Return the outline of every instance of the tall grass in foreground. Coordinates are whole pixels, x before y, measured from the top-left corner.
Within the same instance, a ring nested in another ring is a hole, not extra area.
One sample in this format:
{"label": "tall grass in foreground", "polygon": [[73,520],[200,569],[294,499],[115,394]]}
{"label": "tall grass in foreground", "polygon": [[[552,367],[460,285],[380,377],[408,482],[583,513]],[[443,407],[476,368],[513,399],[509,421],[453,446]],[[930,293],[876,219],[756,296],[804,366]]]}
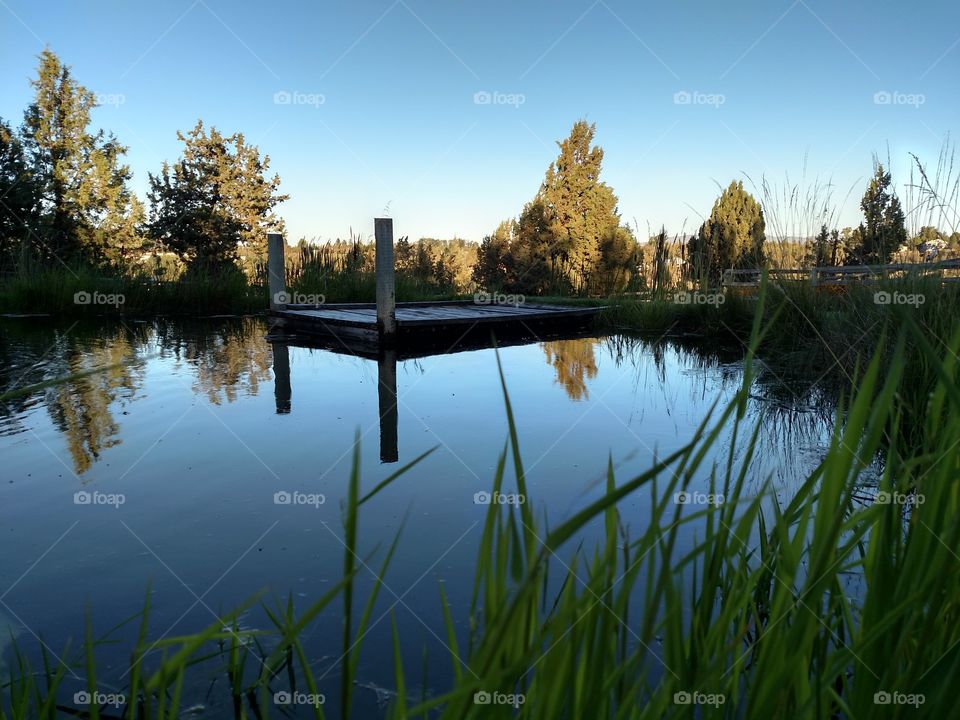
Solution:
{"label": "tall grass in foreground", "polygon": [[[750,468],[760,429],[745,422],[755,351],[762,338],[760,312],[755,317],[741,391],[728,407],[715,407],[687,444],[635,478],[618,478],[610,465],[605,494],[556,527],[547,528],[537,519],[537,497],[529,496],[520,441],[502,372],[508,438],[492,480],[492,491],[506,488],[510,480],[529,500],[518,507],[490,504],[479,547],[467,637],[459,634],[441,588],[438,599],[451,656],[445,659],[453,669],[453,684],[414,697],[408,678],[421,671],[400,662],[401,629],[394,624],[394,685],[388,718],[660,718],[664,717],[801,718],[952,717],[960,668],[960,443],[959,332],[951,336],[948,352],[937,352],[908,317],[900,333],[889,338],[890,367],[878,354],[859,371],[855,390],[838,414],[829,447],[817,469],[783,502],[771,489],[752,497],[745,488],[758,486]],[[139,617],[139,642],[132,648],[125,707],[111,713],[128,718],[176,718],[191,701],[182,692],[187,675],[215,668],[236,718],[288,715],[282,693],[339,695],[340,717],[350,717],[358,661],[380,589],[378,580],[367,599],[354,596],[363,508],[385,487],[415,473],[419,458],[364,493],[356,448],[344,511],[345,547],[342,577],[318,602],[302,607],[293,600],[267,610],[275,628],[269,631],[241,631],[234,611],[198,634],[151,640],[149,601]],[[2,718],[49,718],[78,709],[58,693],[68,669],[44,653],[37,669],[17,650],[9,677],[0,684]],[[905,347],[915,341],[938,379],[927,405],[922,440],[907,454],[882,440],[901,421],[896,390],[901,379]],[[336,599],[344,602],[342,674],[338,682],[323,684],[315,675],[300,637]],[[650,519],[643,528],[625,528],[617,506],[633,493],[651,491]],[[726,502],[694,510],[674,501],[674,494],[705,478]],[[89,694],[97,691],[95,645],[90,631],[70,669],[85,675]],[[863,503],[862,470],[886,447],[876,501]],[[730,430],[735,435],[724,463],[711,466],[708,459]],[[604,529],[592,548],[583,546],[582,532],[596,519]],[[863,579],[863,594],[850,598],[845,580],[853,575]],[[399,536],[380,558],[379,577],[388,570]],[[296,708],[323,719],[324,705]],[[81,709],[92,717],[107,717],[91,706]]]}

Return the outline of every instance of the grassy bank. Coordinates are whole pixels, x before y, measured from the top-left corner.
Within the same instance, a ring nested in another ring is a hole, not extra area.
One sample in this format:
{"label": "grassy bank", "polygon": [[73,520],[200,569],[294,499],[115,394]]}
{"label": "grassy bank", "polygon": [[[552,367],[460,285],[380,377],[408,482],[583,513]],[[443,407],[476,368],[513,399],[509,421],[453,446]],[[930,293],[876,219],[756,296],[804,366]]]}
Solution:
{"label": "grassy bank", "polygon": [[[222,274],[214,277],[197,274],[170,281],[161,281],[121,273],[110,275],[98,270],[80,267],[44,269],[0,277],[0,313],[72,316],[123,314],[194,316],[216,314],[243,314],[267,311],[269,304],[269,293],[264,282],[250,279],[240,272]],[[320,296],[327,302],[372,302],[375,295],[375,278],[372,272],[344,272],[327,276],[307,274],[293,276],[288,284],[289,295]],[[399,302],[454,298],[458,296],[450,292],[443,292],[414,278],[398,274],[396,286],[397,298]]]}
{"label": "grassy bank", "polygon": [[173,314],[181,315],[240,314],[260,311],[268,307],[268,293],[265,287],[251,283],[240,273],[230,273],[215,277],[187,277],[174,281],[154,281],[144,277],[121,274],[106,275],[101,271],[80,267],[39,270],[0,278],[0,312],[68,316],[126,314],[149,315]]}
{"label": "grassy bank", "polygon": [[870,359],[876,356],[883,373],[894,372],[894,355],[885,340],[896,336],[907,324],[915,330],[904,342],[902,361],[906,367],[896,389],[898,403],[903,415],[901,426],[888,432],[909,446],[922,440],[922,422],[930,396],[939,381],[939,365],[929,359],[950,351],[960,315],[960,284],[941,284],[937,279],[908,279],[873,285],[854,285],[841,289],[815,288],[807,283],[770,284],[764,302],[759,304],[756,291],[727,291],[723,303],[679,303],[672,295],[661,300],[641,301],[620,298],[610,301],[600,320],[601,327],[610,332],[639,333],[646,336],[696,336],[716,345],[737,346],[745,353],[752,323],[759,321],[766,330],[756,348],[767,369],[782,379],[785,386],[798,375],[830,388],[838,400],[851,392]]}
{"label": "grassy bank", "polygon": [[[831,442],[819,465],[791,497],[783,498],[752,473],[758,428],[744,420],[758,348],[777,328],[760,324],[762,310],[748,339],[743,386],[731,405],[714,409],[685,446],[636,477],[624,478],[609,470],[605,495],[550,529],[538,520],[544,499],[531,494],[526,482],[522,445],[504,384],[506,448],[497,461],[489,489],[523,494],[528,502],[517,506],[491,504],[485,518],[470,607],[450,607],[440,585],[434,610],[452,657],[426,657],[423,668],[402,665],[400,648],[404,630],[394,621],[394,671],[387,717],[660,718],[664,717],[799,718],[951,717],[955,703],[953,682],[960,674],[960,495],[956,479],[960,463],[960,391],[955,381],[960,335],[939,353],[924,340],[928,333],[911,317],[881,343],[838,413]],[[191,636],[159,638],[148,603],[132,621],[140,628],[123,688],[103,687],[97,657],[99,644],[111,641],[89,631],[77,650],[63,651],[64,665],[43,651],[33,662],[18,651],[0,689],[4,717],[29,718],[79,712],[95,717],[178,717],[197,700],[183,693],[198,676],[236,717],[350,716],[365,632],[381,611],[379,580],[368,597],[359,597],[355,582],[361,569],[356,540],[366,529],[364,510],[381,501],[377,494],[389,483],[417,482],[417,460],[374,488],[363,484],[356,449],[343,515],[343,570],[323,598],[309,605],[295,598],[265,608],[274,625],[269,630],[241,631],[236,610]],[[936,380],[920,419],[920,441],[908,451],[882,442],[885,431],[903,421],[902,388],[909,352],[915,352]],[[340,677],[320,678],[304,645],[321,615],[343,606]],[[88,695],[115,693],[124,698],[117,709],[77,705],[65,690],[70,670],[82,677]],[[618,512],[619,505],[648,491],[654,499],[646,526],[626,528]],[[675,494],[706,478],[725,501],[701,507],[677,503]],[[452,666],[453,683],[426,691],[420,681],[437,662]],[[726,462],[715,468],[706,462],[728,431],[743,442],[732,442]],[[393,545],[364,560],[382,577],[389,574]],[[884,453],[880,479],[867,482],[862,473],[879,451]],[[317,697],[317,704],[292,709],[282,703],[290,697]],[[594,541],[581,546],[582,533],[592,522]],[[862,578],[858,592],[850,592],[849,578]]]}

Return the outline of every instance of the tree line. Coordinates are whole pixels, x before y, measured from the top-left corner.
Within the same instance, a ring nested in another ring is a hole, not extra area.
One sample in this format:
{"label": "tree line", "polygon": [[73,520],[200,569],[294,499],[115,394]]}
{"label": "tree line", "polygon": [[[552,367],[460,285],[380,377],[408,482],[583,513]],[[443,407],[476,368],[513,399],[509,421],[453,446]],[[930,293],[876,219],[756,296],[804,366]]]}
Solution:
{"label": "tree line", "polygon": [[192,131],[176,134],[184,146],[180,158],[149,175],[148,209],[130,188],[131,170],[123,161],[128,149],[111,133],[91,129],[91,112],[97,105],[95,94],[75,79],[70,68],[47,48],[40,54],[36,78],[30,82],[35,94],[18,128],[0,117],[0,266],[9,269],[62,264],[68,266],[129,267],[152,253],[157,262],[163,253],[175,253],[191,272],[219,273],[236,269],[243,249],[245,257],[263,259],[267,230],[283,231],[283,222],[273,210],[289,196],[279,193],[279,176],[269,177],[269,159],[239,133],[226,135],[198,120]]}
{"label": "tree line", "polygon": [[[183,146],[180,157],[150,174],[146,207],[130,189],[131,171],[124,161],[128,149],[111,133],[90,127],[97,96],[74,79],[71,69],[50,50],[43,50],[32,85],[34,97],[17,128],[0,117],[0,270],[82,264],[105,268],[152,270],[155,277],[173,274],[162,260],[172,256],[187,273],[217,274],[244,270],[253,277],[263,270],[266,232],[285,230],[275,208],[289,197],[280,192],[280,176],[269,174],[270,160],[239,133],[225,134],[199,120],[190,131],[176,133]],[[601,295],[663,288],[681,281],[717,284],[727,268],[761,268],[783,259],[784,251],[770,253],[763,207],[739,180],[722,189],[708,216],[693,235],[668,241],[665,228],[641,245],[634,229],[622,221],[615,191],[600,178],[605,151],[594,143],[596,126],[579,119],[559,147],[535,195],[514,218],[506,219],[477,246],[464,240],[401,239],[396,248],[397,270],[425,291],[450,294],[474,288],[527,294]],[[925,260],[960,249],[960,235],[925,226],[909,243],[903,210],[888,170],[878,162],[860,203],[864,219],[856,228],[836,229],[823,224],[817,236],[788,255],[798,263],[819,265],[888,263],[914,246]],[[372,272],[372,243],[355,240],[331,244],[323,251],[299,253],[301,265],[321,273]]]}
{"label": "tree line", "polygon": [[960,251],[960,232],[948,236],[934,227],[925,225],[915,237],[909,239],[901,202],[893,189],[892,174],[875,159],[873,173],[860,202],[863,220],[856,228],[835,229],[823,224],[816,238],[779,242],[771,249],[762,204],[736,179],[722,190],[708,216],[693,235],[668,239],[665,227],[641,246],[632,228],[622,223],[613,190],[599,179],[604,150],[592,144],[596,127],[579,120],[559,146],[559,156],[549,167],[536,196],[525,205],[517,218],[506,220],[481,241],[471,279],[485,289],[532,294],[605,295],[630,290],[655,291],[684,282],[717,285],[726,269],[764,268],[773,265],[879,265],[903,259],[932,259]]}

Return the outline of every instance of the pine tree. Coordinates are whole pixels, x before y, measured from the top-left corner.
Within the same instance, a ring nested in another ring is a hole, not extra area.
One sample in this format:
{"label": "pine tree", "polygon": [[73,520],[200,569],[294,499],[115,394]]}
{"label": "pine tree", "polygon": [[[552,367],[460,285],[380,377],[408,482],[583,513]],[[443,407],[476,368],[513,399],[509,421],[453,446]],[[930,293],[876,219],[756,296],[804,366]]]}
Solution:
{"label": "pine tree", "polygon": [[569,278],[558,265],[563,258],[562,250],[558,249],[556,238],[550,225],[547,206],[543,198],[539,195],[526,204],[517,221],[515,239],[511,246],[507,261],[508,268],[506,282],[503,289],[508,292],[537,295],[551,292],[560,294],[569,292],[571,286]]}
{"label": "pine tree", "polygon": [[277,194],[279,176],[268,179],[264,177],[270,161],[266,157],[261,160],[257,148],[246,144],[241,134],[225,136],[215,129],[205,130],[201,120],[197,124],[187,135],[178,132],[178,137],[184,144],[182,158],[172,165],[165,162],[159,175],[150,174],[150,213],[149,232],[152,238],[184,256],[191,267],[218,271],[236,263],[238,247],[241,243],[252,249],[255,256],[262,256],[267,229],[282,231],[283,224],[273,213],[273,208],[289,196]]}
{"label": "pine tree", "polygon": [[860,224],[858,244],[852,248],[850,261],[863,264],[884,264],[889,262],[891,257],[907,240],[904,215],[899,199],[892,190],[892,176],[880,163],[876,163],[874,175],[869,183],[861,202],[865,222]]}
{"label": "pine tree", "polygon": [[834,254],[839,235],[837,229],[831,232],[828,228],[826,224],[823,224],[819,232],[812,242],[807,251],[807,255],[806,259],[807,263],[813,267],[824,267],[832,264],[832,258]]}
{"label": "pine tree", "polygon": [[667,241],[667,230],[662,226],[660,232],[652,239],[654,247],[652,288],[655,295],[661,294],[666,288],[669,279]]}
{"label": "pine tree", "polygon": [[0,268],[14,267],[24,249],[29,246],[30,235],[34,230],[37,220],[39,197],[39,190],[28,167],[21,142],[7,123],[0,119]]}
{"label": "pine tree", "polygon": [[695,279],[705,279],[713,284],[719,282],[725,269],[761,267],[765,264],[764,244],[765,238],[765,222],[761,206],[744,188],[741,181],[732,181],[716,201],[710,215],[700,228],[698,233],[689,243],[689,268]]}
{"label": "pine tree", "polygon": [[515,290],[532,293],[549,291],[590,293],[599,291],[614,277],[620,278],[631,271],[625,266],[613,267],[617,260],[633,254],[623,250],[634,241],[630,229],[621,226],[616,197],[611,188],[599,180],[604,150],[592,144],[596,126],[578,120],[567,138],[558,144],[559,156],[547,169],[544,180],[535,198],[525,206],[519,218],[510,256],[517,270],[512,282]]}
{"label": "pine tree", "polygon": [[511,243],[514,237],[516,229],[516,220],[506,220],[501,223],[493,234],[484,237],[477,249],[476,261],[471,274],[471,279],[478,287],[492,291],[501,291],[508,283],[508,272],[512,265],[510,254]]}
{"label": "pine tree", "polygon": [[284,221],[272,211],[275,206],[289,199],[289,195],[278,194],[280,179],[276,174],[268,178],[270,159],[268,155],[260,156],[258,147],[247,144],[242,133],[238,133],[228,140],[233,144],[233,163],[228,166],[232,171],[230,177],[230,204],[242,224],[241,241],[258,258],[266,260],[266,235],[268,231],[283,233],[285,228]]}
{"label": "pine tree", "polygon": [[600,239],[599,252],[593,286],[594,290],[604,296],[623,292],[627,287],[639,263],[638,253],[639,247],[633,234],[627,227],[616,226]]}
{"label": "pine tree", "polygon": [[413,265],[413,248],[407,236],[403,236],[397,242],[395,246],[395,265],[397,273],[410,273]]}
{"label": "pine tree", "polygon": [[[139,203],[127,187],[130,176],[129,168],[120,161],[128,149],[102,131],[89,132],[90,112],[97,104],[94,94],[75,80],[70,69],[49,49],[40,54],[37,78],[31,82],[36,98],[25,111],[22,140],[32,173],[40,190],[42,221],[37,234],[49,259],[98,261],[109,258],[114,241],[132,244],[142,213]],[[113,231],[121,231],[121,237],[112,236]]]}
{"label": "pine tree", "polygon": [[111,138],[91,155],[93,169],[91,180],[95,185],[93,193],[96,199],[92,204],[89,219],[91,226],[90,247],[95,256],[118,265],[126,265],[138,259],[146,248],[147,240],[142,230],[145,219],[144,206],[128,186],[132,174],[128,166],[120,163],[120,158],[128,150]]}

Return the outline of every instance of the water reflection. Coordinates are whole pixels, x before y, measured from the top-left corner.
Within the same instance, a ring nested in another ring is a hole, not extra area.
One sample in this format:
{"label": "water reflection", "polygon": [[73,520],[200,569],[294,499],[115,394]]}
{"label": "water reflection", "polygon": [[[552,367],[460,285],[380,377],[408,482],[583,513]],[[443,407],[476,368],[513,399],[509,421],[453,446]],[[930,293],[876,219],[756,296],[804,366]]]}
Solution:
{"label": "water reflection", "polygon": [[[10,601],[21,598],[25,624],[47,631],[58,646],[67,628],[83,627],[82,608],[62,603],[62,587],[80,588],[111,625],[138,610],[146,580],[153,577],[161,625],[174,633],[205,626],[210,618],[190,616],[187,626],[173,628],[183,616],[181,576],[192,587],[210,587],[209,606],[225,608],[262,587],[312,603],[329,589],[330,570],[343,561],[337,530],[358,427],[372,436],[379,423],[379,462],[407,462],[434,447],[442,448],[365,507],[358,557],[366,557],[376,546],[387,547],[409,517],[415,518],[397,553],[395,586],[412,589],[419,579],[436,573],[451,594],[451,606],[467,607],[485,510],[473,498],[488,488],[507,435],[496,358],[491,350],[412,359],[385,354],[375,359],[312,350],[267,337],[267,323],[259,319],[151,322],[149,325],[31,326],[0,321],[0,392],[70,374],[107,367],[69,383],[36,389],[0,404],[0,456],[5,458],[0,507],[15,509],[5,519],[10,557],[39,557],[65,528],[82,521],[83,542],[71,539],[51,549],[50,559],[27,574]],[[665,341],[619,336],[541,341],[499,352],[513,404],[532,500],[553,527],[603,493],[608,459],[621,479],[649,469],[652,458],[687,442],[712,403],[727,401],[742,382],[741,348],[708,348],[689,339]],[[816,382],[797,383],[792,395],[774,369],[759,367],[747,412],[763,427],[760,437],[768,450],[760,472],[791,466],[801,475],[810,466],[796,461],[799,437],[815,452],[823,445],[821,414],[829,412],[828,394]],[[73,463],[82,480],[105,492],[125,493],[128,503],[121,509],[77,507],[75,478],[61,475],[58,462]],[[361,458],[363,489],[375,488],[396,469],[378,465],[376,448],[368,435],[355,452]],[[722,438],[694,480],[702,488],[712,463],[742,456],[742,440]],[[644,493],[622,502],[624,528],[644,530],[649,515]],[[324,493],[327,502],[317,507],[276,504],[276,492]],[[317,658],[338,650],[324,643],[336,634],[334,624],[317,628],[307,652]],[[435,589],[424,584],[409,595],[411,608],[436,607]],[[158,549],[156,556],[131,539],[131,532]],[[125,658],[111,658],[111,666],[122,667]]]}
{"label": "water reflection", "polygon": [[55,425],[65,437],[75,472],[79,475],[88,471],[105,450],[119,444],[120,427],[114,415],[114,404],[119,400],[121,405],[133,399],[143,382],[143,368],[137,357],[136,348],[129,334],[119,330],[92,347],[80,348],[74,345],[62,355],[63,367],[57,367],[57,376],[72,375],[79,379],[49,388],[46,392],[46,405]]}
{"label": "water reflection", "polygon": [[185,361],[195,368],[194,391],[203,394],[215,405],[235,402],[241,394],[256,396],[262,384],[270,380],[273,355],[261,321],[256,318],[235,318],[217,325],[197,323],[163,323],[157,327],[156,341],[163,357],[171,353],[180,361]]}
{"label": "water reflection", "polygon": [[600,341],[590,338],[571,339],[548,341],[541,344],[547,363],[554,368],[556,375],[556,382],[562,386],[571,400],[577,401],[590,399],[586,381],[596,377],[598,371],[594,350]]}
{"label": "water reflection", "polygon": [[397,462],[399,456],[398,447],[398,413],[397,390],[397,353],[393,350],[385,350],[378,360],[378,403],[380,426],[380,458],[383,463]]}
{"label": "water reflection", "polygon": [[[398,439],[397,361],[397,354],[395,350],[385,350],[377,360],[378,409],[380,428],[380,459],[382,463],[393,463],[399,460]],[[291,412],[291,404],[292,392],[290,376],[289,347],[287,343],[274,341],[270,343],[272,347],[276,405],[276,414],[287,414]]]}
{"label": "water reflection", "polygon": [[[25,433],[24,418],[34,407],[44,406],[56,430],[63,435],[75,473],[88,473],[106,451],[122,443],[121,422],[129,404],[141,397],[148,360],[174,365],[168,372],[194,396],[201,396],[213,405],[230,404],[245,396],[256,396],[272,376],[276,414],[292,413],[292,392],[289,344],[266,337],[266,324],[259,318],[237,318],[212,321],[164,321],[114,326],[86,325],[66,328],[9,323],[0,324],[0,393],[69,376],[76,379],[7,398],[0,406],[0,436]],[[676,386],[667,388],[667,357],[681,359],[692,380],[680,388],[698,401],[716,392],[731,392],[740,385],[742,347],[707,347],[694,340],[674,339],[660,342],[617,334],[606,338],[585,337],[538,342],[546,363],[571,402],[589,402],[591,383],[599,377],[599,357],[604,356],[618,368],[635,367],[634,396],[639,391],[639,372],[652,366],[657,381],[646,383],[647,392],[661,387],[669,404],[679,403]],[[749,412],[765,425],[760,440],[770,452],[779,453],[799,443],[812,443],[831,422],[837,391],[820,383],[758,364]],[[377,358],[377,400],[380,429],[380,461],[386,463],[398,462],[398,455],[397,353],[389,352]]]}
{"label": "water reflection", "polygon": [[[231,403],[243,395],[256,395],[264,382],[270,381],[272,354],[259,319],[239,318],[211,323],[189,322],[126,323],[118,325],[74,324],[65,329],[49,325],[7,321],[0,326],[0,396],[7,396],[0,405],[0,436],[28,432],[23,419],[34,407],[44,406],[53,425],[64,438],[76,475],[88,473],[105,451],[122,443],[120,416],[127,414],[127,407],[142,395],[147,361],[171,359],[186,365],[191,376],[191,392],[204,395],[212,404]],[[287,405],[289,409],[289,374],[287,375]]]}
{"label": "water reflection", "polygon": [[277,414],[288,414],[291,410],[292,393],[290,377],[289,350],[287,344],[278,342],[271,343],[274,362],[273,366],[275,382],[275,390],[276,410]]}

